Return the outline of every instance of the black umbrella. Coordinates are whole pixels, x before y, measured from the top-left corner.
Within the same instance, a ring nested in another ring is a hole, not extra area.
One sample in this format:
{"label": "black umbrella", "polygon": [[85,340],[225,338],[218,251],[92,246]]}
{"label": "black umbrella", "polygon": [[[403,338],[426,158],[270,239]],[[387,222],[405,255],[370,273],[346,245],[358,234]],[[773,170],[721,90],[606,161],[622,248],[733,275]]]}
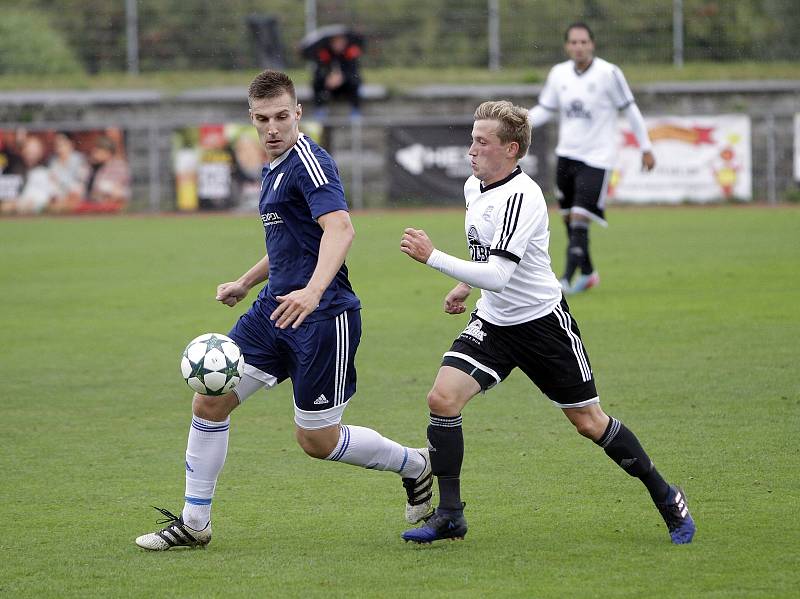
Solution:
{"label": "black umbrella", "polygon": [[348,27],[340,24],[334,24],[321,27],[309,33],[302,38],[298,45],[298,50],[304,58],[311,60],[315,59],[318,51],[322,48],[328,47],[332,38],[340,36],[346,37],[349,45],[356,45],[362,49],[364,46],[364,36]]}

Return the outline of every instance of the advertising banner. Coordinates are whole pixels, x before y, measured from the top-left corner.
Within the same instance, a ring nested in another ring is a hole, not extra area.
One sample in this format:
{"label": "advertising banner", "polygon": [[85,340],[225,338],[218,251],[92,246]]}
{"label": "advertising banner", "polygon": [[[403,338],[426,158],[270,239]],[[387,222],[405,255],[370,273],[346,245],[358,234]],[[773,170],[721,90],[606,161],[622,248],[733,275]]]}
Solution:
{"label": "advertising banner", "polygon": [[[392,126],[388,128],[387,159],[389,174],[389,200],[395,204],[464,205],[463,189],[465,181],[471,174],[468,152],[473,124],[471,119],[459,124],[407,125]],[[536,134],[534,138],[534,146],[520,164],[527,174],[538,181],[546,180],[546,174],[542,170],[547,161],[543,158],[544,138]]]}
{"label": "advertising banner", "polygon": [[636,139],[626,120],[620,122],[621,146],[617,163],[609,182],[608,197],[610,201],[652,203],[710,202],[728,200],[750,201],[752,196],[751,131],[749,118],[746,114],[696,117],[655,117],[645,118],[656,161],[655,170],[643,173],[641,166],[641,153]]}
{"label": "advertising banner", "polygon": [[267,161],[266,154],[260,144],[256,130],[249,124],[206,124],[175,130],[173,137],[173,157],[176,187],[177,206],[179,210],[220,210],[257,211],[259,198],[262,168]]}
{"label": "advertising banner", "polygon": [[131,188],[130,169],[125,152],[124,133],[118,128],[68,131],[19,129],[0,129],[0,214],[81,213],[116,212],[122,210],[130,200]]}

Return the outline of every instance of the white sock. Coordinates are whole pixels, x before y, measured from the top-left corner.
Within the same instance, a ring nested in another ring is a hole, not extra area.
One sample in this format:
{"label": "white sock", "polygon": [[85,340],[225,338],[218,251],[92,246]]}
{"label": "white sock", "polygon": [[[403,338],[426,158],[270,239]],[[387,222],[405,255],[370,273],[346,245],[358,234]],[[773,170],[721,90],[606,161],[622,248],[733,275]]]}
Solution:
{"label": "white sock", "polygon": [[193,415],[187,443],[186,462],[185,504],[182,512],[183,520],[189,527],[198,530],[204,529],[210,520],[211,506],[217,480],[224,464],[227,452],[229,433],[230,417],[222,422],[209,421]]}
{"label": "white sock", "polygon": [[398,473],[405,478],[415,478],[420,475],[425,465],[424,458],[414,449],[405,447],[369,428],[351,425],[341,425],[339,440],[335,449],[326,459],[333,461],[339,461],[369,469],[386,470]]}

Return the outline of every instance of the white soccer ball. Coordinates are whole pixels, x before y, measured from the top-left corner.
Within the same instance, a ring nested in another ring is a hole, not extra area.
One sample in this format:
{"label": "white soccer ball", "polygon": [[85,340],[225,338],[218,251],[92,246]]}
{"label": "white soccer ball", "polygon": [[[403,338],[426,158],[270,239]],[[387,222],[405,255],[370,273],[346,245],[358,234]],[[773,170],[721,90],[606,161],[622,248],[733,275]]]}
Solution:
{"label": "white soccer ball", "polygon": [[206,333],[195,338],[188,344],[182,355],[180,365],[182,377],[195,392],[204,395],[217,396],[226,394],[238,384],[243,374],[244,359],[240,349],[234,341],[225,335],[217,333]]}

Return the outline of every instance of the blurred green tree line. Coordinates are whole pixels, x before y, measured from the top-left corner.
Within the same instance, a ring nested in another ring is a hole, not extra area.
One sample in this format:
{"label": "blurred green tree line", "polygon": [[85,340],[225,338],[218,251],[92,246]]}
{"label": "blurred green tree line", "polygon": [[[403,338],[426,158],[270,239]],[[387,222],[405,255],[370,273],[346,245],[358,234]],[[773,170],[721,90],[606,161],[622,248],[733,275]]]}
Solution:
{"label": "blurred green tree line", "polygon": [[[300,67],[304,64],[295,47],[305,33],[306,17],[302,0],[137,0],[139,64],[142,71],[190,69],[250,69],[259,67],[255,46],[245,20],[252,14],[269,15],[277,19],[286,67]],[[563,59],[562,44],[564,27],[577,19],[589,22],[597,36],[598,54],[615,62],[668,63],[672,60],[672,22],[673,0],[650,0],[634,4],[627,0],[499,0],[501,64],[508,66],[542,66]],[[345,23],[365,33],[368,48],[362,63],[369,67],[413,66],[440,67],[483,67],[488,61],[487,0],[317,0],[317,24]],[[126,0],[0,0],[0,73],[110,72],[126,70]],[[800,23],[798,0],[684,0],[684,60],[747,61],[796,60],[800,57],[800,46],[796,41]]]}

